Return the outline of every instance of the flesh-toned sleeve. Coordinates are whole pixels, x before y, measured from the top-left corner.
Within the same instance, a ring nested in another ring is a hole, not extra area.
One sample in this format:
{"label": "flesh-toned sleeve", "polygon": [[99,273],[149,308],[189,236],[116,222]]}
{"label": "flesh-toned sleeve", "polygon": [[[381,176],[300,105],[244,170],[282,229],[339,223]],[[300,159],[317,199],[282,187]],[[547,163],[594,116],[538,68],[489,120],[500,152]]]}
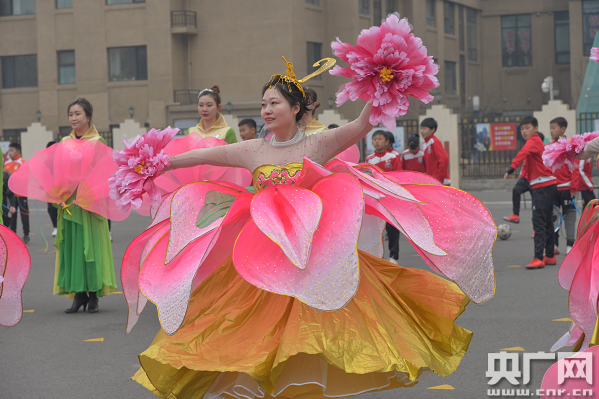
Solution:
{"label": "flesh-toned sleeve", "polygon": [[261,140],[249,140],[244,142],[208,148],[202,148],[189,151],[169,158],[171,163],[168,170],[191,167],[201,165],[228,166],[248,168],[247,162],[248,160],[247,153],[254,150],[259,144]]}
{"label": "flesh-toned sleeve", "polygon": [[373,126],[369,123],[369,119],[372,108],[372,103],[368,102],[364,107],[359,117],[355,120],[338,128],[321,131],[308,137],[317,136],[321,143],[319,146],[325,153],[321,155],[325,159],[329,159],[342,152],[358,142],[372,130]]}
{"label": "flesh-toned sleeve", "polygon": [[599,154],[599,137],[598,137],[587,143],[583,151],[580,155],[580,156],[582,160],[586,160],[590,158],[594,155]]}

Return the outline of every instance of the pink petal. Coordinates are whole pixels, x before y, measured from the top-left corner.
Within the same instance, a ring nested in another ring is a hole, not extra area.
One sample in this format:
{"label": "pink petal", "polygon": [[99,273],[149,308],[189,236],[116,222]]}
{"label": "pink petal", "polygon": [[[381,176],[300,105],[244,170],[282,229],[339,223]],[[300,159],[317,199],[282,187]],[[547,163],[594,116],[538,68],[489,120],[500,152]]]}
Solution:
{"label": "pink petal", "polygon": [[359,270],[356,246],[359,235],[363,212],[363,200],[359,183],[350,176],[341,174],[327,177],[316,183],[312,191],[322,200],[322,217],[313,238],[311,254],[305,270],[300,269],[291,263],[281,248],[261,232],[253,221],[249,221],[240,234],[234,249],[233,260],[236,269],[241,276],[255,286],[279,294],[292,296],[316,309],[330,311],[343,308],[353,297],[357,291],[359,280]]}
{"label": "pink petal", "polygon": [[281,248],[289,260],[300,269],[305,269],[310,253],[313,236],[322,215],[322,204],[317,195],[308,190],[288,185],[280,185],[276,187],[266,188],[258,193],[252,201],[251,210],[252,219],[258,228]]}
{"label": "pink petal", "polygon": [[0,225],[0,277],[2,277],[2,281],[0,281],[0,325],[11,327],[16,325],[20,322],[23,313],[22,298],[22,291],[28,277],[31,266],[31,258],[27,247],[21,239],[13,232],[4,226]]}

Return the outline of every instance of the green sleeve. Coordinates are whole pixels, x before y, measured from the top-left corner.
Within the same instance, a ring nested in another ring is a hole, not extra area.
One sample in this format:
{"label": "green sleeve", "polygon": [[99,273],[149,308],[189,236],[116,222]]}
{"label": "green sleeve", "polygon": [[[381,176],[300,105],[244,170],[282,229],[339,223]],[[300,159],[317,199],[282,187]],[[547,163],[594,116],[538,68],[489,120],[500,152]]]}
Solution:
{"label": "green sleeve", "polygon": [[105,139],[102,137],[101,137],[97,140],[103,143],[105,145],[107,145]]}
{"label": "green sleeve", "polygon": [[224,140],[229,144],[232,144],[237,143],[237,138],[235,132],[233,128],[230,128],[227,132]]}
{"label": "green sleeve", "polygon": [[192,128],[189,128],[185,131],[184,136],[185,136],[189,134],[190,133],[190,129]]}

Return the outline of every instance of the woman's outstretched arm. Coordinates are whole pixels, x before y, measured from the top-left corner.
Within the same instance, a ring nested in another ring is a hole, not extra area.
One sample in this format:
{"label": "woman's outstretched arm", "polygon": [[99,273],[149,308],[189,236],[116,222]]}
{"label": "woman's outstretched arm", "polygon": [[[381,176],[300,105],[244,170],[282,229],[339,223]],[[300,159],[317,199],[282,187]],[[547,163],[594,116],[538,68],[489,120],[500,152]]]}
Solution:
{"label": "woman's outstretched arm", "polygon": [[258,143],[258,140],[250,140],[244,142],[208,148],[202,148],[189,151],[169,158],[171,163],[167,170],[191,167],[201,165],[228,166],[246,168],[246,157],[240,155],[246,153]]}
{"label": "woman's outstretched arm", "polygon": [[324,154],[324,158],[329,159],[357,143],[371,131],[373,127],[369,122],[370,114],[372,110],[372,104],[369,100],[365,105],[359,117],[353,121],[337,128],[320,132],[312,135],[312,136],[316,136],[327,143],[320,148],[326,148],[327,154]]}
{"label": "woman's outstretched arm", "polygon": [[583,152],[575,157],[581,160],[585,160],[590,158],[595,155],[599,154],[599,138],[595,138],[586,144],[585,148],[584,148]]}

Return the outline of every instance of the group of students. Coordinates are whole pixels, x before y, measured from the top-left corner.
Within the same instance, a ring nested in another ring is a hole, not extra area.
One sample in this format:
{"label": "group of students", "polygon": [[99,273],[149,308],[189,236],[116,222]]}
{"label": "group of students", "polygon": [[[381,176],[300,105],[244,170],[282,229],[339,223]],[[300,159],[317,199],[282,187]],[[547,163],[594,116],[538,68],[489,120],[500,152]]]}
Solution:
{"label": "group of students", "polygon": [[[441,141],[435,136],[438,126],[437,122],[432,118],[425,118],[420,125],[420,134],[424,141],[421,149],[419,135],[413,135],[408,140],[408,148],[401,154],[393,148],[395,140],[394,136],[390,131],[380,130],[375,131],[372,136],[372,142],[375,152],[366,158],[367,163],[375,165],[384,172],[389,172],[405,170],[425,173],[435,178],[444,185],[451,185],[448,168],[449,162],[449,157]],[[386,230],[389,241],[390,262],[397,264],[399,257],[399,230],[387,222]]]}
{"label": "group of students", "polygon": [[[538,130],[538,120],[530,115],[520,121],[520,131],[526,143],[514,159],[510,167],[504,175],[504,179],[515,172],[518,167],[522,166],[518,181],[513,190],[513,214],[503,219],[510,222],[519,224],[520,198],[523,193],[530,191],[532,197],[533,213],[532,218],[534,233],[534,258],[526,267],[530,269],[542,268],[546,265],[557,265],[556,255],[560,254],[558,247],[559,231],[555,232],[553,210],[556,206],[561,212],[566,233],[566,253],[570,252],[576,238],[576,207],[575,203],[577,192],[581,193],[585,208],[589,201],[595,198],[592,180],[592,160],[582,161],[575,160],[579,167],[571,171],[566,164],[554,172],[543,164],[542,155],[545,148],[543,135]],[[547,145],[554,144],[565,135],[568,124],[565,118],[559,117],[550,121],[551,140]]]}

